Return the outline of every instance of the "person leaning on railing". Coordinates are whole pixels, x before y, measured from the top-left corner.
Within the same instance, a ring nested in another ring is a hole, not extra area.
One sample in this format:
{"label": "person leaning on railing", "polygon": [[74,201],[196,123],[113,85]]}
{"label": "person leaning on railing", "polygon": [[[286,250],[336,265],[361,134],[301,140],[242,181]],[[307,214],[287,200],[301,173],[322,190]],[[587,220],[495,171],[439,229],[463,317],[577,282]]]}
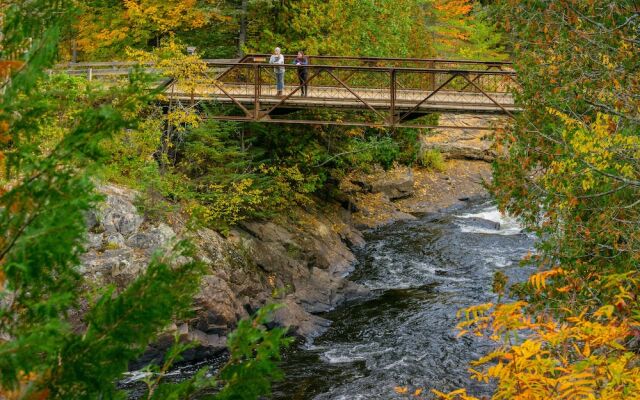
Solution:
{"label": "person leaning on railing", "polygon": [[297,74],[299,79],[301,90],[301,96],[307,97],[308,92],[308,86],[307,82],[308,76],[307,71],[307,67],[306,67],[309,63],[308,57],[304,55],[304,51],[298,51],[297,57],[295,58],[293,62],[297,66]]}
{"label": "person leaning on railing", "polygon": [[[274,67],[274,71],[276,76],[276,82],[277,96],[283,96],[285,67],[283,66]],[[284,64],[284,57],[281,53],[281,49],[277,46],[274,50],[274,54],[270,56],[269,64]]]}

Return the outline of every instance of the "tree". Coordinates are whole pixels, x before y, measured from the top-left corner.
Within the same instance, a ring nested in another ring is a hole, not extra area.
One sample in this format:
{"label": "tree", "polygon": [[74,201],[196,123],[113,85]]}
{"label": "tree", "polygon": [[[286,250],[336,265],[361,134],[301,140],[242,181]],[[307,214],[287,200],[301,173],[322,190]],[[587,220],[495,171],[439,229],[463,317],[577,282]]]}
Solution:
{"label": "tree", "polygon": [[423,20],[426,11],[422,0],[343,1],[333,0],[320,2],[311,0],[293,1],[282,1],[261,0],[250,3],[247,47],[249,51],[270,52],[276,46],[282,47],[284,51],[293,52],[304,50],[307,54],[346,55],[401,57],[406,56],[419,57],[433,54]]}
{"label": "tree", "polygon": [[159,46],[162,39],[178,34],[201,30],[209,31],[212,24],[224,18],[217,8],[218,2],[213,0],[172,0],[160,2],[148,0],[110,0],[106,1],[82,1],[77,3],[80,12],[78,21],[74,27],[75,31],[72,38],[85,59],[91,60],[102,59],[123,59],[126,46],[148,51],[152,46]]}
{"label": "tree", "polygon": [[[488,335],[501,344],[497,350],[477,362],[483,368],[472,372],[482,382],[493,378],[499,383],[494,398],[595,398],[618,399],[635,398],[640,391],[640,361],[637,338],[640,331],[640,241],[639,207],[640,183],[640,102],[638,98],[640,61],[640,8],[635,1],[578,1],[503,0],[497,3],[495,13],[512,42],[516,70],[522,87],[517,96],[523,110],[512,129],[504,131],[497,140],[499,157],[495,165],[493,190],[502,209],[518,217],[540,238],[537,253],[526,260],[540,269],[526,284],[514,286],[512,292],[520,297],[520,301],[505,304],[477,306],[467,311],[460,328]],[[446,398],[472,398],[462,390],[441,397]]]}

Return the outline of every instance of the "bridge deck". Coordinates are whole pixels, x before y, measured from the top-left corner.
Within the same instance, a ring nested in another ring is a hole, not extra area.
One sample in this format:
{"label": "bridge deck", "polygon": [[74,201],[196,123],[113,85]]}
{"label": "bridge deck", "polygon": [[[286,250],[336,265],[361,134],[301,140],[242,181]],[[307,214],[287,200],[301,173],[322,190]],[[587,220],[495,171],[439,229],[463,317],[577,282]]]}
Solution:
{"label": "bridge deck", "polygon": [[[379,89],[357,88],[348,89],[335,87],[309,87],[307,96],[303,97],[298,91],[282,102],[283,97],[276,96],[276,89],[271,85],[261,85],[258,103],[264,106],[278,104],[282,108],[298,109],[319,108],[330,108],[354,110],[367,109],[367,104],[375,109],[388,111],[391,106],[391,95],[389,90]],[[453,91],[439,91],[412,111],[418,113],[446,112],[461,113],[493,113],[502,114],[506,111],[513,112],[519,111],[513,101],[513,96],[509,93],[488,93],[498,104],[494,103],[490,98],[481,93],[461,93]],[[226,93],[216,86],[198,88],[194,93],[194,100],[229,104],[233,104],[234,99],[246,106],[254,107],[255,103],[254,89],[252,85],[231,84],[223,84]],[[417,103],[434,92],[410,89],[396,91],[395,106],[396,111],[411,111]],[[173,93],[175,97],[186,101],[191,100],[192,95],[179,89]],[[284,97],[290,95],[297,87],[284,89]],[[366,101],[359,100],[355,95]]]}

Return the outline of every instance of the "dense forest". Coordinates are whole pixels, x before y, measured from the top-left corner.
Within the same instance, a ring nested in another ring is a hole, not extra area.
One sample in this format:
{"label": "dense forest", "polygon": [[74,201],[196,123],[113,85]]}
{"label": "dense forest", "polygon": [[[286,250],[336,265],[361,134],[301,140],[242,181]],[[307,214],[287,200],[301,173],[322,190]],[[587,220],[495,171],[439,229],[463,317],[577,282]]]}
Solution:
{"label": "dense forest", "polygon": [[[177,212],[187,217],[190,228],[208,227],[224,235],[240,221],[271,218],[295,206],[305,206],[338,196],[338,182],[351,171],[398,165],[433,165],[433,153],[422,153],[417,138],[424,130],[222,122],[206,118],[208,110],[185,106],[166,109],[158,102],[157,77],[137,67],[121,85],[107,85],[81,77],[49,72],[57,65],[87,61],[152,61],[161,75],[188,80],[204,69],[203,59],[236,58],[249,53],[271,53],[277,45],[290,55],[300,50],[316,55],[512,60],[518,76],[517,103],[522,109],[509,126],[495,132],[492,192],[502,211],[519,218],[539,239],[536,251],[521,262],[539,269],[527,282],[513,285],[497,272],[493,285],[501,301],[460,310],[460,333],[487,337],[498,345],[470,368],[474,380],[496,383],[495,399],[633,399],[640,393],[640,227],[638,223],[640,176],[640,4],[633,0],[500,0],[492,2],[465,0],[114,0],[11,0],[0,3],[0,334],[0,399],[127,398],[115,383],[173,319],[188,316],[203,268],[189,241],[180,241],[170,253],[156,255],[144,274],[124,290],[87,286],[78,268],[86,243],[86,214],[103,200],[96,188],[104,181],[137,189],[139,210],[153,220]],[[191,345],[176,339],[161,365],[149,365],[144,399],[256,399],[270,392],[271,382],[280,378],[280,349],[291,342],[284,329],[269,325],[270,305],[239,324],[228,342],[231,357],[215,377],[205,369],[184,382],[166,382],[161,378]],[[429,394],[444,399],[476,399],[463,388],[446,394],[435,389]],[[84,311],[83,324],[71,323],[75,309]]]}

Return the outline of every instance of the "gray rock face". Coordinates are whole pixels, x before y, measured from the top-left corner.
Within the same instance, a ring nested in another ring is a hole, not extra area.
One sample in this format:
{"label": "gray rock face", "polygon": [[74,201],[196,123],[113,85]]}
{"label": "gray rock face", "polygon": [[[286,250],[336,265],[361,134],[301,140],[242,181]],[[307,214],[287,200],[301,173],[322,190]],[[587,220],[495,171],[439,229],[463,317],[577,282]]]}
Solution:
{"label": "gray rock face", "polygon": [[114,186],[105,186],[99,189],[106,195],[106,200],[96,212],[88,214],[86,218],[90,231],[87,238],[87,253],[83,255],[81,271],[92,284],[115,284],[121,289],[145,272],[153,251],[169,249],[177,239],[187,237],[195,244],[198,258],[208,264],[208,273],[202,277],[200,291],[194,298],[195,318],[187,322],[176,321],[176,326],[149,349],[149,355],[142,361],[157,358],[171,343],[170,337],[177,331],[184,340],[196,340],[202,348],[187,357],[196,358],[224,348],[227,334],[236,327],[237,321],[270,302],[285,304],[274,316],[275,323],[290,327],[292,333],[305,337],[312,337],[325,330],[329,322],[312,313],[329,310],[346,300],[367,295],[368,290],[343,278],[353,266],[355,258],[346,243],[359,246],[364,243],[360,233],[344,222],[340,207],[321,211],[292,210],[288,218],[275,222],[245,222],[225,238],[209,228],[189,233],[180,225],[170,226],[164,223],[145,221],[134,206],[135,192]]}
{"label": "gray rock face", "polygon": [[364,190],[374,194],[378,193],[382,193],[390,200],[395,200],[411,196],[414,192],[414,178],[411,168],[398,168],[388,171],[378,170],[371,174],[367,175],[360,175],[353,177],[351,182]]}
{"label": "gray rock face", "polygon": [[403,174],[397,174],[383,177],[380,179],[376,180],[371,183],[371,193],[383,193],[391,200],[393,200],[407,197],[412,195],[414,191],[413,187],[414,183],[413,175],[411,170],[407,168],[407,172]]}
{"label": "gray rock face", "polygon": [[446,158],[454,159],[481,160],[491,162],[496,157],[491,148],[493,141],[491,137],[487,135],[487,131],[480,129],[471,129],[474,127],[491,127],[504,125],[504,117],[470,115],[462,114],[458,114],[441,117],[440,125],[462,126],[466,126],[470,129],[438,128],[428,135],[422,137],[422,145],[423,149],[438,149]]}
{"label": "gray rock face", "polygon": [[113,233],[117,232],[127,237],[136,232],[142,223],[143,219],[138,213],[134,205],[125,198],[117,196],[108,196],[104,213],[99,218],[101,224],[106,232]]}
{"label": "gray rock face", "polygon": [[125,240],[123,235],[118,232],[114,232],[112,233],[106,234],[104,238],[104,244],[106,248],[120,248],[124,247],[125,243]]}
{"label": "gray rock face", "polygon": [[91,250],[93,250],[101,248],[103,243],[103,235],[99,234],[96,234],[89,232],[87,238],[87,248]]}
{"label": "gray rock face", "polygon": [[127,245],[134,248],[154,250],[160,248],[171,240],[176,237],[176,233],[167,225],[163,223],[151,228],[143,232],[138,232],[131,235],[127,240]]}

